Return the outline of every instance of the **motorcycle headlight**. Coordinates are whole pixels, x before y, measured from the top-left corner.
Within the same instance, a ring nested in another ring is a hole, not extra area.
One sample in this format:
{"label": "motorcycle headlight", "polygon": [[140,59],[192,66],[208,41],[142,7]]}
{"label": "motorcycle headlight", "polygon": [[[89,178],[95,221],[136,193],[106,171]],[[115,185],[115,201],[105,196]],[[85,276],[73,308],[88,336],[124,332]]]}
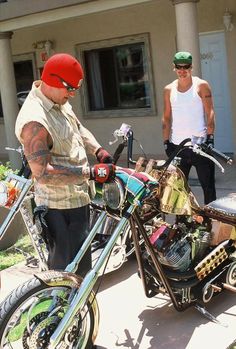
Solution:
{"label": "motorcycle headlight", "polygon": [[120,208],[123,204],[125,199],[124,193],[124,189],[120,181],[117,178],[113,181],[108,183],[104,183],[103,185],[102,192],[102,196],[106,206],[110,207],[110,208],[115,210]]}

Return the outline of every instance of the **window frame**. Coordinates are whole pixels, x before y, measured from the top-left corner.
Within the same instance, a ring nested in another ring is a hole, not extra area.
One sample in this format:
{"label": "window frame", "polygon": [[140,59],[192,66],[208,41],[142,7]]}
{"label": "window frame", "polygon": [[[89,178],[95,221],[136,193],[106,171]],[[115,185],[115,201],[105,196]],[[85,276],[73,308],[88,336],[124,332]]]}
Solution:
{"label": "window frame", "polygon": [[84,51],[88,50],[99,49],[131,44],[140,43],[144,44],[145,59],[146,69],[148,75],[149,83],[150,91],[149,89],[150,97],[150,107],[143,108],[139,108],[100,110],[93,111],[89,110],[89,103],[88,88],[86,78],[84,80],[80,92],[82,112],[85,119],[104,118],[130,117],[139,116],[151,116],[156,115],[156,103],[154,91],[154,85],[152,69],[152,65],[150,45],[150,40],[149,33],[143,33],[141,34],[109,39],[79,44],[76,45],[76,54],[83,67],[85,67],[84,55]]}

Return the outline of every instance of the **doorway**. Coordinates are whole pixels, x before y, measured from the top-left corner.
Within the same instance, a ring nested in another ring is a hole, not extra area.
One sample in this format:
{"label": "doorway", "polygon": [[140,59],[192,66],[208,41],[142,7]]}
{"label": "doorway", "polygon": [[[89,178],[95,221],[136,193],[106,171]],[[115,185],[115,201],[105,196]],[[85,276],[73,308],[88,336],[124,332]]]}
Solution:
{"label": "doorway", "polygon": [[201,62],[202,78],[208,81],[211,85],[214,103],[214,107],[216,116],[215,145],[216,148],[225,153],[233,153],[232,117],[231,104],[229,94],[229,87],[225,41],[225,36],[223,32],[200,34],[200,42]]}

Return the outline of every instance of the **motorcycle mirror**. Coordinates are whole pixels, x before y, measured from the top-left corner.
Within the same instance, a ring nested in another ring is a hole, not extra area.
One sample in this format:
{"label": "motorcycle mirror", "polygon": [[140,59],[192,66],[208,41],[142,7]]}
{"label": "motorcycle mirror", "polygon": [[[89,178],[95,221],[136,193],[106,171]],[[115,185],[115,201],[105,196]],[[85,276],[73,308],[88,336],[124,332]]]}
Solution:
{"label": "motorcycle mirror", "polygon": [[125,123],[122,123],[121,128],[120,126],[120,131],[123,132],[124,136],[127,136],[130,130],[131,130],[131,126]]}

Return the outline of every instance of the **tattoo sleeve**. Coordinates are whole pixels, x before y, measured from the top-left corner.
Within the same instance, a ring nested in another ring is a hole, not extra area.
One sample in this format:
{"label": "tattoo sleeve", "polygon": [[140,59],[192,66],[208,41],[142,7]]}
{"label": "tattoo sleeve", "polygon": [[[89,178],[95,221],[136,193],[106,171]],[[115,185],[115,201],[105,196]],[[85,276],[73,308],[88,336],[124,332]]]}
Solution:
{"label": "tattoo sleeve", "polygon": [[39,123],[35,122],[31,122],[25,126],[22,133],[22,137],[24,141],[24,149],[25,155],[29,163],[33,176],[39,183],[44,184],[50,184],[55,185],[62,186],[66,184],[79,184],[83,182],[90,177],[90,168],[86,166],[77,166],[71,167],[61,166],[52,163],[51,154],[49,148],[50,135],[44,126]]}
{"label": "tattoo sleeve", "polygon": [[50,150],[41,150],[37,151],[33,153],[27,155],[27,160],[30,161],[35,160],[40,157],[48,156],[50,154],[49,151]]}
{"label": "tattoo sleeve", "polygon": [[45,171],[42,175],[36,178],[40,183],[45,184],[51,184],[55,185],[62,186],[69,183],[73,184],[77,184],[83,182],[85,178],[86,179],[90,178],[90,166],[67,167],[59,165],[52,165],[53,167],[53,171],[47,171],[47,168]]}

